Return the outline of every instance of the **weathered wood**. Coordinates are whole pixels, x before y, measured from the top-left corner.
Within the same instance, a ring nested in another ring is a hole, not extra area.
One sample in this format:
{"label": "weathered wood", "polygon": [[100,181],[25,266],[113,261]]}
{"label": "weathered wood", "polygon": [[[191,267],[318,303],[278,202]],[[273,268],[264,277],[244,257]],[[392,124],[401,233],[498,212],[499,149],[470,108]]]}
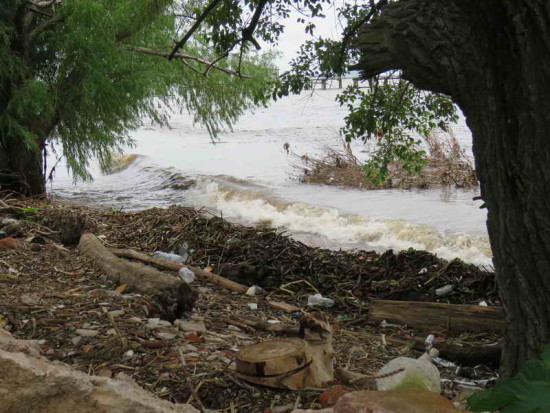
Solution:
{"label": "weathered wood", "polygon": [[243,348],[237,355],[237,370],[239,377],[250,382],[271,387],[296,390],[310,387],[315,389],[323,386],[334,379],[333,360],[332,331],[327,319],[322,313],[312,313],[303,315],[300,324],[300,334],[304,339],[295,338],[271,340]]}
{"label": "weathered wood", "polygon": [[160,258],[150,256],[146,254],[130,249],[117,249],[113,248],[109,250],[116,256],[121,257],[128,258],[155,265],[162,268],[177,271],[183,267],[186,267],[194,273],[198,278],[206,279],[212,283],[229,290],[243,293],[247,291],[248,287],[225,278],[213,273],[191,266],[178,263]]}
{"label": "weathered wood", "polygon": [[504,313],[502,307],[492,307],[450,304],[427,302],[393,301],[385,300],[374,300],[369,303],[369,321],[380,321],[384,320],[408,325],[412,327],[429,331],[436,329],[440,329],[449,331],[500,332],[504,331]]}
{"label": "weathered wood", "polygon": [[275,309],[283,311],[289,313],[299,312],[300,308],[291,304],[285,303],[286,302],[267,301],[267,304],[271,307]]}
{"label": "weathered wood", "polygon": [[[466,343],[457,343],[450,341],[440,341],[436,339],[434,346],[439,352],[439,356],[444,359],[466,366],[486,365],[492,368],[498,368],[502,349],[502,344],[492,345],[473,345]],[[385,335],[384,340],[389,344],[409,347],[411,350],[424,351],[426,350],[425,338],[410,339]],[[347,332],[345,333],[356,335],[374,340],[381,340],[380,335],[364,332]]]}
{"label": "weathered wood", "polygon": [[78,247],[80,252],[87,255],[98,264],[108,277],[117,284],[126,284],[138,291],[153,296],[159,312],[165,319],[172,320],[180,316],[185,312],[192,309],[197,297],[196,293],[182,280],[142,264],[129,262],[117,257],[105,247],[95,235],[90,233],[85,233],[81,237]]}

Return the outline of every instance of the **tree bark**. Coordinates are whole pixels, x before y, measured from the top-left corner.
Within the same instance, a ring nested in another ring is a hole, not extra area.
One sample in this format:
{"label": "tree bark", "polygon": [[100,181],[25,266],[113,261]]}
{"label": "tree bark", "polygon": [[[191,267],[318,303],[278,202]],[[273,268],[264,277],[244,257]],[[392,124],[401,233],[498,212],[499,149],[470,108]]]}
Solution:
{"label": "tree bark", "polygon": [[42,148],[38,147],[30,147],[26,145],[22,138],[7,136],[0,140],[0,189],[11,191],[27,196],[31,196],[40,195],[45,193],[45,179],[43,169]]}
{"label": "tree bark", "polygon": [[500,294],[506,313],[507,328],[501,366],[505,375],[514,374],[527,359],[539,357],[543,345],[550,343],[550,98],[550,4],[547,0],[401,0],[386,7],[379,18],[363,28],[356,45],[361,50],[361,59],[357,67],[365,78],[392,69],[402,69],[404,76],[420,88],[449,94],[464,112],[473,136],[473,150],[480,182],[481,194],[488,210],[488,229]]}

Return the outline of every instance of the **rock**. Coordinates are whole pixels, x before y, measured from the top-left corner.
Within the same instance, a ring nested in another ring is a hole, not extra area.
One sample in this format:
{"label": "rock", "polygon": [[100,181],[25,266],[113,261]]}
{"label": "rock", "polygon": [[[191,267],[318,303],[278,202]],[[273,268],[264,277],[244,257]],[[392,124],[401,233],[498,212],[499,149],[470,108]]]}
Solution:
{"label": "rock", "polygon": [[59,361],[51,362],[41,356],[37,343],[32,341],[16,340],[4,330],[0,329],[0,396],[1,401],[0,412],[35,412],[48,413],[67,412],[90,413],[121,413],[125,412],[146,413],[197,413],[197,409],[185,404],[174,404],[157,398],[131,381],[127,382],[106,377],[91,376],[73,369],[68,365]]}
{"label": "rock", "polygon": [[457,413],[462,411],[457,409],[450,401],[439,395],[429,391],[421,389],[403,389],[391,391],[364,391],[348,393],[341,397],[333,409],[333,413],[369,412],[384,413],[401,413],[405,412],[410,413]]}
{"label": "rock", "polygon": [[[185,322],[173,323],[181,330],[185,332],[190,332],[203,333],[207,332],[206,326],[205,326],[204,322],[200,321],[193,322],[191,321],[187,321]],[[176,321],[180,321],[182,320],[178,320]]]}
{"label": "rock", "polygon": [[71,339],[71,340],[74,346],[78,345],[83,339],[83,337],[81,336],[76,336]]}
{"label": "rock", "polygon": [[416,389],[423,389],[437,393],[441,393],[441,384],[440,373],[436,366],[433,365],[428,354],[425,354],[418,359],[414,359],[406,357],[399,357],[392,360],[385,365],[376,375],[388,374],[400,369],[405,369],[403,371],[385,378],[377,379],[376,384],[378,390]]}
{"label": "rock", "polygon": [[75,331],[79,336],[86,337],[94,337],[98,335],[100,331],[94,330],[80,329],[76,329]]}
{"label": "rock", "polygon": [[230,330],[239,332],[242,331],[239,327],[233,325],[229,325],[226,327]]}

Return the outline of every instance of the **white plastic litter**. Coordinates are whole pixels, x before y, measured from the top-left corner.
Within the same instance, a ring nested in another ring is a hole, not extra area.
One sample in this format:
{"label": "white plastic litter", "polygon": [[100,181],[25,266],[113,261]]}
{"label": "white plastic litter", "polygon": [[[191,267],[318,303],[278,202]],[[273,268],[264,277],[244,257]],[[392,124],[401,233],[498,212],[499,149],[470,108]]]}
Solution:
{"label": "white plastic litter", "polygon": [[190,284],[194,282],[196,277],[194,273],[190,269],[186,267],[182,267],[178,272],[179,276],[185,283]]}
{"label": "white plastic litter", "polygon": [[443,296],[448,294],[454,290],[454,285],[449,284],[435,290],[435,294],[438,296]]}
{"label": "white plastic litter", "polygon": [[318,306],[328,308],[333,306],[334,304],[334,300],[330,299],[331,298],[324,297],[320,294],[314,294],[316,295],[311,295],[308,297],[308,301],[307,305],[310,306]]}
{"label": "white plastic litter", "polygon": [[171,261],[181,263],[185,262],[186,258],[182,257],[181,255],[163,252],[161,251],[156,251],[153,253],[153,257],[160,258]]}

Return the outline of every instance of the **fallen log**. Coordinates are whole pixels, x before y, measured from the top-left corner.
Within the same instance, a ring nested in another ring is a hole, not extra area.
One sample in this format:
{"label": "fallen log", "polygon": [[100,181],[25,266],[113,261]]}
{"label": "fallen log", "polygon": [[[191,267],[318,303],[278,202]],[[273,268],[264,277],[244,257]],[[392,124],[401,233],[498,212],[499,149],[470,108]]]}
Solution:
{"label": "fallen log", "polygon": [[[498,368],[499,366],[502,349],[502,344],[492,345],[474,345],[466,344],[462,345],[454,342],[446,341],[440,341],[436,339],[433,345],[439,352],[439,357],[464,366],[474,366],[482,364],[494,368]],[[408,347],[413,350],[422,351],[426,350],[425,340],[421,338],[411,339],[389,336],[385,335],[384,340],[390,344]],[[345,332],[374,340],[381,340],[381,336],[376,334],[364,332],[348,332]]]}
{"label": "fallen log", "polygon": [[143,253],[130,249],[117,249],[113,248],[109,250],[115,255],[119,257],[129,258],[170,270],[179,271],[182,267],[186,267],[194,273],[197,277],[208,280],[214,284],[230,290],[243,293],[247,291],[249,287],[235,282],[210,272],[191,266],[166,260],[161,258],[153,257]]}
{"label": "fallen log", "polygon": [[502,307],[492,307],[469,305],[458,305],[441,303],[379,300],[372,300],[369,304],[369,321],[380,321],[384,320],[407,325],[411,327],[429,331],[436,329],[442,329],[448,331],[497,332],[502,332],[505,326],[504,313]]}
{"label": "fallen log", "polygon": [[134,263],[118,258],[104,246],[94,234],[86,233],[81,236],[78,246],[79,251],[88,256],[101,267],[110,280],[118,284],[126,284],[143,293],[152,296],[155,301],[156,310],[166,319],[172,321],[193,308],[197,295],[187,284],[177,278],[150,267],[138,263]]}

